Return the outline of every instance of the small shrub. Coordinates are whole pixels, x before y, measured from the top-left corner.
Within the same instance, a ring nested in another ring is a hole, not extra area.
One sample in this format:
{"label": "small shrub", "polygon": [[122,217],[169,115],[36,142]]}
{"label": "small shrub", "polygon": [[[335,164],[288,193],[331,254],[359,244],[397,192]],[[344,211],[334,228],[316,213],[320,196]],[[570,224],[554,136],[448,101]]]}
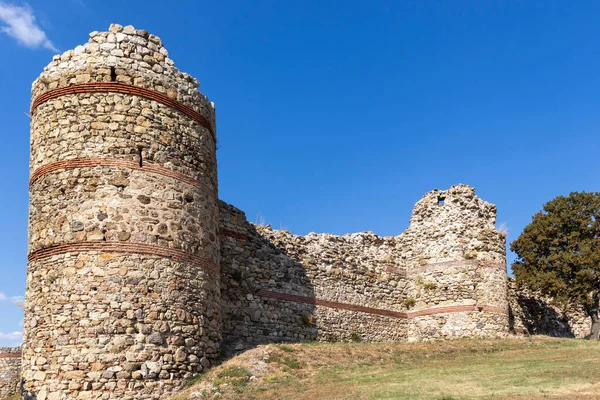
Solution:
{"label": "small shrub", "polygon": [[238,269],[235,269],[232,273],[232,277],[236,282],[241,283],[241,282],[243,278],[243,274],[242,270]]}
{"label": "small shrub", "polygon": [[497,232],[503,237],[507,237],[509,232],[508,233],[508,228],[506,224],[507,223],[503,223],[497,228]]}
{"label": "small shrub", "polygon": [[304,324],[304,325],[308,326],[312,326],[313,324],[313,316],[309,314],[302,314],[302,320]]}
{"label": "small shrub", "polygon": [[350,335],[350,339],[354,342],[361,342],[362,340],[360,334],[357,332],[352,332]]}
{"label": "small shrub", "polygon": [[438,286],[435,283],[431,282],[427,282],[422,285],[422,287],[426,290],[432,290],[436,288]]}
{"label": "small shrub", "polygon": [[464,258],[467,260],[472,260],[477,258],[477,252],[475,251],[468,251],[464,253]]}
{"label": "small shrub", "polygon": [[418,261],[419,265],[423,266],[427,264],[427,259],[422,257],[418,259]]}
{"label": "small shrub", "polygon": [[408,308],[409,308],[413,307],[416,303],[416,299],[412,297],[408,297],[410,298],[406,298],[403,302],[403,305]]}

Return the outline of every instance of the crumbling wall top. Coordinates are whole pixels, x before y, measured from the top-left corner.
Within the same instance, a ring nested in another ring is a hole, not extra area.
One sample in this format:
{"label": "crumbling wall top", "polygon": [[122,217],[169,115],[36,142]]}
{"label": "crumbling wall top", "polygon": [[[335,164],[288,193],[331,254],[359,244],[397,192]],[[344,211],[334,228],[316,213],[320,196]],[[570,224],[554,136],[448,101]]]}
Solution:
{"label": "crumbling wall top", "polygon": [[497,231],[495,227],[496,217],[496,206],[483,200],[476,196],[474,188],[464,184],[457,184],[446,190],[434,190],[427,193],[415,204],[409,227],[401,236],[402,242],[407,250],[407,258],[414,260],[421,264],[467,259],[478,260],[499,263],[505,263],[505,238],[503,234]]}
{"label": "crumbling wall top", "polygon": [[420,227],[441,226],[453,226],[457,225],[472,226],[481,229],[493,229],[496,221],[496,206],[483,200],[476,196],[475,192],[475,188],[465,184],[459,184],[453,186],[446,190],[441,190],[435,189],[425,194],[423,198],[416,203],[411,217],[410,226],[413,229]]}
{"label": "crumbling wall top", "polygon": [[[177,69],[159,37],[141,29],[137,29],[130,25],[124,27],[113,23],[107,32],[91,32],[88,42],[54,57],[41,74],[32,84],[32,100],[46,91],[73,84],[111,81],[111,67],[114,79],[118,82],[151,88],[181,102],[192,104],[204,103],[208,109],[214,109],[214,105],[199,90],[199,81],[190,75]],[[114,68],[117,73],[116,78]]]}

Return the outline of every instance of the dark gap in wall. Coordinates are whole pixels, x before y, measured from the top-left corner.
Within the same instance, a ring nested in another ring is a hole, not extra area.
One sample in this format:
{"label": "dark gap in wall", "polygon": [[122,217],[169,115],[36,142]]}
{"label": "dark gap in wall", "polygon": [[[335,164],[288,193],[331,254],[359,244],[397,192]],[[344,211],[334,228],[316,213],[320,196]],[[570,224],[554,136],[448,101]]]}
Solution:
{"label": "dark gap in wall", "polygon": [[439,196],[438,199],[437,204],[440,205],[444,205],[445,203],[445,197],[443,196]]}
{"label": "dark gap in wall", "polygon": [[115,82],[117,77],[116,70],[117,69],[113,66],[110,67],[111,73],[111,82]]}
{"label": "dark gap in wall", "polygon": [[143,164],[142,146],[138,146],[139,163],[139,167],[142,168]]}

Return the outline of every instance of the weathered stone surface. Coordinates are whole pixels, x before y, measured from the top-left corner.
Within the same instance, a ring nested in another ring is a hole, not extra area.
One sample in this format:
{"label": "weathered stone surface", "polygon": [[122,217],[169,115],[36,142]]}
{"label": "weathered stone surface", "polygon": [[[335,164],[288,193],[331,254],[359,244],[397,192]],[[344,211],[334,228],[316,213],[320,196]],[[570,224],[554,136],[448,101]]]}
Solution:
{"label": "weathered stone surface", "polygon": [[564,309],[552,304],[551,299],[530,292],[522,288],[517,287],[513,279],[509,279],[508,289],[510,306],[510,330],[515,333],[522,334],[541,334],[559,337],[570,337],[583,338],[590,334],[591,326],[591,320],[581,307],[573,306],[569,306]]}
{"label": "weathered stone surface", "polygon": [[[29,250],[23,355],[25,389],[40,398],[154,398],[174,391],[189,375],[202,370],[202,365],[189,359],[215,359],[220,353],[221,329],[216,151],[214,106],[197,89],[197,80],[176,69],[156,36],[129,26],[111,25],[109,32],[92,32],[88,43],[54,58],[32,86],[32,101],[54,89],[112,81],[154,91],[153,100],[133,92],[117,93],[106,91],[85,90],[36,103],[31,113],[31,170]],[[168,93],[170,102],[160,99]]]}
{"label": "weathered stone surface", "polygon": [[12,394],[19,393],[19,387],[21,370],[21,348],[8,348],[0,347],[0,399],[8,398]]}
{"label": "weathered stone surface", "polygon": [[[396,237],[381,237],[369,232],[345,235],[313,234],[301,236],[247,223],[244,213],[222,202],[220,211],[222,239],[221,288],[224,317],[224,335],[229,347],[240,349],[248,345],[276,341],[319,340],[359,340],[368,341],[425,340],[464,337],[496,337],[508,334],[508,307],[506,295],[505,237],[495,229],[495,206],[479,199],[467,185],[457,185],[445,191],[436,190],[426,194],[415,206],[409,228]],[[310,302],[288,301],[260,296],[262,290],[314,300]],[[450,312],[435,312],[439,307],[452,308]],[[368,308],[362,312],[357,307]]]}

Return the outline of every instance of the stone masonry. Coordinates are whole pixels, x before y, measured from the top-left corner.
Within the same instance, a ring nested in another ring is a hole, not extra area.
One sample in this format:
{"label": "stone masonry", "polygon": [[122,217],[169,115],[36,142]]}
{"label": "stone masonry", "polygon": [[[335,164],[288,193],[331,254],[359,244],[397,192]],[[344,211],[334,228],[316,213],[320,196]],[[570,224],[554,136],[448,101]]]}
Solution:
{"label": "stone masonry", "polygon": [[[211,366],[222,353],[241,350],[260,343],[302,341],[420,341],[469,337],[503,337],[511,332],[547,332],[561,319],[549,316],[530,322],[541,315],[526,295],[513,288],[508,297],[504,235],[495,229],[496,207],[476,197],[474,189],[464,184],[429,192],[416,204],[407,230],[395,237],[381,237],[369,232],[338,236],[313,233],[301,236],[249,223],[241,210],[218,200],[215,107],[198,90],[198,80],[176,69],[159,37],[129,26],[111,25],[108,32],[91,32],[89,42],[55,57],[32,86],[31,128],[29,246],[22,359],[23,399],[159,399],[178,389],[184,381]],[[0,397],[14,390],[18,381],[18,353],[5,350],[0,355]],[[577,336],[585,332],[585,324],[577,327]]]}
{"label": "stone masonry", "polygon": [[8,348],[0,347],[0,399],[3,399],[11,395],[19,393],[21,364],[21,348]]}
{"label": "stone masonry", "polygon": [[446,191],[433,190],[415,205],[409,228],[396,237],[380,237],[370,232],[338,236],[327,234],[310,234],[304,237],[247,223],[243,212],[221,202],[221,287],[223,314],[223,333],[226,344],[239,349],[247,345],[277,341],[319,340],[412,341],[465,337],[500,337],[508,334],[508,304],[506,294],[505,237],[494,228],[496,207],[477,198],[473,189],[465,185],[457,185]]}
{"label": "stone masonry", "polygon": [[181,385],[182,381],[208,366],[218,357],[221,332],[215,114],[213,105],[198,91],[198,80],[177,70],[158,37],[134,28],[111,25],[109,32],[92,32],[88,43],[55,57],[32,86],[29,242],[23,357],[25,390],[38,399],[79,398],[157,398]]}

